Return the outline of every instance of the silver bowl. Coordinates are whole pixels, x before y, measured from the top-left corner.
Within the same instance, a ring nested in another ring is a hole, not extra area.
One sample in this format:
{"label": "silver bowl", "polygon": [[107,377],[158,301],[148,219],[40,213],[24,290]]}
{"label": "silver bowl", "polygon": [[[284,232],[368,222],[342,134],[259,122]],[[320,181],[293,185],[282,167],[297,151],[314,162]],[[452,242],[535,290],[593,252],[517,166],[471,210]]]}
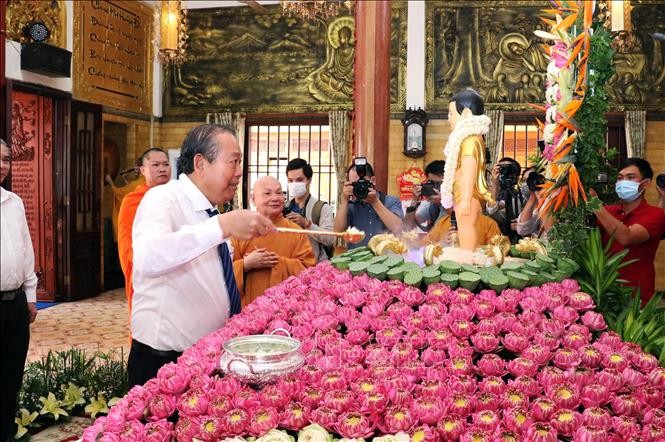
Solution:
{"label": "silver bowl", "polygon": [[[269,384],[298,369],[304,364],[304,356],[300,348],[300,342],[290,337],[288,330],[278,329],[269,335],[254,335],[238,337],[226,341],[223,345],[224,352],[220,359],[220,368],[224,374],[233,376],[244,383],[259,385]],[[280,336],[273,334],[279,331],[285,332],[288,336]]]}

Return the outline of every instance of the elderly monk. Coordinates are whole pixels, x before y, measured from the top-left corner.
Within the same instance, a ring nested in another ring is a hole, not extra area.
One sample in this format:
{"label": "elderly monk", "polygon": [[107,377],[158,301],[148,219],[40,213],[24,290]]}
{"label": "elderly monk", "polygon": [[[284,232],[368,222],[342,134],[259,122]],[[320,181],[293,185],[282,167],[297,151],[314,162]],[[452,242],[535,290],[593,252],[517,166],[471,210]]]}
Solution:
{"label": "elderly monk", "polygon": [[167,183],[171,176],[171,168],[167,153],[159,148],[151,148],[144,152],[139,160],[141,174],[145,179],[145,184],[139,185],[133,192],[129,193],[123,198],[118,215],[118,249],[121,268],[125,277],[125,288],[130,314],[131,310],[133,292],[132,279],[133,260],[132,237],[132,228],[139,204],[148,190],[153,187]]}
{"label": "elderly monk", "polygon": [[[241,295],[242,306],[249,304],[267,289],[283,281],[289,277],[298,274],[307,267],[314,266],[317,262],[306,234],[295,234],[273,233],[262,237],[249,240],[240,240],[233,238],[231,242],[233,250],[235,276]],[[301,229],[298,225],[284,218],[282,214],[284,202],[284,196],[280,182],[271,176],[261,177],[254,185],[252,198],[257,211],[262,215],[270,219],[276,227],[283,227]]]}

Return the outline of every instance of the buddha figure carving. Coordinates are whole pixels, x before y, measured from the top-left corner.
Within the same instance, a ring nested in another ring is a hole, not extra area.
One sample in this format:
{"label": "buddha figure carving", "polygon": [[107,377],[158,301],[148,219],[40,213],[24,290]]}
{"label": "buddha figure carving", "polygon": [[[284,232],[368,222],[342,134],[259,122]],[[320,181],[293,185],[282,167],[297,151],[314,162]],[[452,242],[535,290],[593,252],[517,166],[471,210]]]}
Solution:
{"label": "buddha figure carving", "polygon": [[448,118],[452,131],[444,150],[446,163],[443,182],[441,187],[442,203],[446,208],[453,207],[457,219],[459,246],[465,253],[463,260],[469,263],[473,263],[473,252],[479,245],[475,226],[476,226],[483,204],[494,201],[485,181],[485,147],[484,136],[488,133],[491,120],[484,113],[484,100],[475,90],[467,89],[452,96],[449,106]]}
{"label": "buddha figure carving", "polygon": [[499,54],[500,58],[493,72],[494,85],[489,89],[488,102],[502,102],[497,99],[505,97],[504,88],[514,92],[504,101],[527,102],[537,101],[534,96],[533,86],[529,83],[535,74],[541,74],[547,71],[547,60],[536,44],[530,44],[526,37],[518,33],[508,33],[499,41]]}
{"label": "buddha figure carving", "polygon": [[318,100],[322,102],[337,102],[350,100],[353,96],[354,76],[353,70],[355,49],[354,45],[353,30],[354,23],[352,17],[341,17],[332,22],[328,27],[327,58],[325,64],[309,75],[309,92]]}

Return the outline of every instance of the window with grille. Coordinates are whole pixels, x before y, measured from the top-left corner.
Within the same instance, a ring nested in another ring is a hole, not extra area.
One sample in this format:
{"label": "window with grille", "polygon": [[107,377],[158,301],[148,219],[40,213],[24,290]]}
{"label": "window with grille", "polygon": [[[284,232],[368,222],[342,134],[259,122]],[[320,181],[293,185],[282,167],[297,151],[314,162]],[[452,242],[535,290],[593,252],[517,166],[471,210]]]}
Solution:
{"label": "window with grille", "polygon": [[[535,121],[537,115],[520,115],[514,116],[506,113],[505,119],[502,152],[500,157],[510,157],[519,162],[523,169],[527,166],[528,158],[538,153],[538,142],[542,137],[542,133],[539,129]],[[606,148],[613,148],[617,150],[617,155],[613,163],[617,168],[621,161],[626,158],[626,139],[624,123],[624,118],[622,114],[608,114],[606,117],[608,121],[608,126],[606,138]]]}
{"label": "window with grille", "polygon": [[[327,118],[312,122],[311,120],[304,122],[295,121],[282,123],[248,124],[245,151],[244,192],[244,207],[254,208],[251,199],[251,190],[257,179],[267,175],[273,176],[279,180],[285,193],[287,192],[287,182],[286,167],[289,161],[296,158],[302,158],[310,164],[313,170],[313,175],[310,187],[310,192],[314,197],[329,203],[334,207],[337,199],[337,183],[332,149],[330,141],[330,133]],[[287,194],[288,199],[293,198]]]}

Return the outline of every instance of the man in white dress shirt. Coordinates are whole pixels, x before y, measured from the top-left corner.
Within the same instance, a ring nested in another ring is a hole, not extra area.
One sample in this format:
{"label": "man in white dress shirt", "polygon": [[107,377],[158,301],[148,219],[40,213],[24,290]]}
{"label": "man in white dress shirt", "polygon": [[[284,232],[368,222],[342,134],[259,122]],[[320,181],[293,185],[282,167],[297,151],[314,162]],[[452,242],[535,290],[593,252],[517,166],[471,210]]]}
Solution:
{"label": "man in white dress shirt", "polygon": [[[14,422],[17,397],[22,384],[23,372],[29,344],[29,324],[35,320],[37,314],[36,303],[37,278],[34,271],[34,253],[22,201],[17,195],[0,187],[0,345],[0,441],[7,441],[15,432]],[[4,140],[0,139],[0,185],[9,174],[11,160],[9,147]]]}
{"label": "man in white dress shirt", "polygon": [[133,227],[133,252],[134,262],[133,277],[134,293],[131,317],[132,344],[128,364],[130,386],[142,384],[155,376],[162,365],[175,361],[182,352],[204,336],[223,326],[230,315],[239,311],[240,302],[226,239],[232,236],[241,239],[248,239],[274,231],[274,226],[269,219],[255,212],[244,210],[236,210],[219,215],[215,207],[232,200],[242,174],[241,162],[242,155],[233,129],[219,125],[202,125],[191,130],[183,142],[178,163],[179,179],[149,190],[139,205]]}

